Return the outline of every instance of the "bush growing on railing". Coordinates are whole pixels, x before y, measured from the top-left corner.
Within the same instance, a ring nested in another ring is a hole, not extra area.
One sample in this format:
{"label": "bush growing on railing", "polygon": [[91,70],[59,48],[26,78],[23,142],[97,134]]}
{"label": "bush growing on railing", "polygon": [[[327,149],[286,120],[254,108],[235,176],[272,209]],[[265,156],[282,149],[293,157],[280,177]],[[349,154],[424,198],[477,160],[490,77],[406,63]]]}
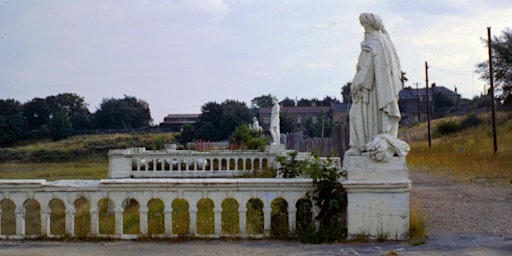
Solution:
{"label": "bush growing on railing", "polygon": [[234,132],[231,135],[229,139],[230,141],[231,149],[240,149],[244,150],[244,149],[264,151],[265,147],[267,143],[266,139],[259,134],[261,133],[252,131],[248,125],[244,124],[236,127]]}
{"label": "bush growing on railing", "polygon": [[346,173],[342,171],[339,165],[334,162],[332,158],[327,158],[325,161],[320,159],[317,153],[313,152],[313,158],[310,160],[296,160],[297,152],[288,152],[288,156],[280,157],[276,159],[281,166],[278,171],[284,178],[308,177],[312,178],[315,190],[306,193],[305,197],[313,200],[314,204],[321,209],[315,219],[319,224],[317,229],[313,223],[297,223],[301,228],[297,233],[299,241],[309,243],[336,242],[344,239],[346,235],[345,215],[347,202],[346,193],[338,180],[343,177],[346,177]]}

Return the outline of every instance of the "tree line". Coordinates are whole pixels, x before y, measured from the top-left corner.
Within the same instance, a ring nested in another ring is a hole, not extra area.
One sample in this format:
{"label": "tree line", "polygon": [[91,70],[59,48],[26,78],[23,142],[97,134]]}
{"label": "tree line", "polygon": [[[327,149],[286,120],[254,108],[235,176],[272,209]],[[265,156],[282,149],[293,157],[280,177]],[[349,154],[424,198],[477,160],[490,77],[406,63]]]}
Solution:
{"label": "tree line", "polygon": [[119,99],[113,98],[104,98],[99,107],[94,113],[90,112],[84,100],[84,98],[72,93],[64,93],[53,96],[49,96],[45,98],[35,98],[27,102],[22,103],[14,99],[0,99],[0,146],[10,146],[22,140],[33,139],[50,139],[57,140],[65,138],[73,134],[75,130],[98,129],[139,128],[150,126],[152,120],[148,103],[144,101],[131,96],[125,96]]}

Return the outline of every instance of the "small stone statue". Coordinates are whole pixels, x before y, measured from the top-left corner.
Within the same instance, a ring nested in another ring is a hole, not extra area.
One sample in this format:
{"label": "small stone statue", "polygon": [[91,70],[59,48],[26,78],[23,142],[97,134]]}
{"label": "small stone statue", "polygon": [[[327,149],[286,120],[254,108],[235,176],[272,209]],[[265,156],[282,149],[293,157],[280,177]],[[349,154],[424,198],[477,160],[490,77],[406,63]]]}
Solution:
{"label": "small stone statue", "polygon": [[280,112],[280,108],[278,100],[275,96],[272,99],[273,106],[272,107],[271,114],[270,129],[270,133],[272,137],[272,141],[271,145],[280,145],[280,116],[279,118]]}
{"label": "small stone statue", "polygon": [[262,128],[259,124],[258,119],[255,117],[253,117],[253,123],[251,127],[251,130],[256,133],[260,133],[262,130]]}
{"label": "small stone statue", "polygon": [[378,161],[388,161],[394,155],[401,155],[409,151],[407,143],[397,140],[398,126],[401,117],[398,105],[398,94],[403,86],[401,79],[402,75],[399,58],[381,19],[378,15],[369,13],[362,13],[359,18],[361,24],[365,29],[364,40],[361,44],[362,49],[358,61],[356,74],[351,84],[352,104],[350,111],[350,138],[349,143],[351,148],[344,154],[350,156],[358,156],[367,151],[369,156]]}

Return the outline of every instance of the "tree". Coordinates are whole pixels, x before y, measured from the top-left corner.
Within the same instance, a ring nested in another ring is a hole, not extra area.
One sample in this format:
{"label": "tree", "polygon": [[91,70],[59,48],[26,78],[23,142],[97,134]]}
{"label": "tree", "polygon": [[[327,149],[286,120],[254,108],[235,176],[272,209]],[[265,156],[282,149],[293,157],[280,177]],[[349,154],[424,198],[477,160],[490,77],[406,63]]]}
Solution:
{"label": "tree", "polygon": [[194,127],[190,124],[184,124],[181,132],[175,137],[178,142],[183,145],[184,145],[188,142],[193,142],[195,138],[195,136],[194,138],[195,132]]}
{"label": "tree", "polygon": [[226,100],[220,104],[213,102],[209,102],[202,106],[201,113],[198,121],[195,126],[195,138],[214,141],[224,140],[228,139],[229,135],[234,131],[237,126],[250,123],[252,119],[252,115],[249,109],[245,103],[234,100]]}
{"label": "tree", "polygon": [[51,118],[49,122],[48,127],[49,130],[53,140],[58,140],[63,139],[70,136],[72,134],[73,130],[72,125],[67,112],[64,110],[63,110],[56,112]]}
{"label": "tree", "polygon": [[13,99],[8,99],[6,100],[0,99],[0,146],[10,146],[17,142],[23,138],[23,134],[25,130],[25,121],[24,121],[22,104],[20,102]]}
{"label": "tree", "polygon": [[[311,117],[307,117],[304,126],[305,132],[308,136],[313,138],[317,137],[318,138],[322,137],[322,134],[324,137],[330,137],[331,133],[332,123],[329,117],[327,117],[324,113],[321,119],[312,120],[314,119]],[[322,133],[322,126],[323,127],[323,135]]]}
{"label": "tree", "polygon": [[73,129],[86,129],[90,127],[91,118],[91,114],[87,107],[84,98],[72,93],[64,93],[54,96],[47,97],[47,101],[48,101],[54,114],[60,111],[64,111],[67,113],[68,117]]}
{"label": "tree", "polygon": [[295,107],[296,105],[295,106],[295,102],[294,100],[287,97],[286,98],[282,100],[279,104],[283,106],[284,107]]}
{"label": "tree", "polygon": [[322,106],[331,106],[332,103],[339,103],[339,100],[335,99],[337,98],[332,98],[329,96],[325,96],[323,100],[319,102],[319,105]]}
{"label": "tree", "polygon": [[[512,104],[512,30],[509,28],[502,32],[503,34],[499,36],[495,36],[491,41],[492,60],[495,91],[497,99],[506,105]],[[490,79],[488,61],[483,61],[485,62],[478,63],[475,72],[480,73],[480,79],[487,81]],[[482,39],[486,46],[489,41]]]}
{"label": "tree", "polygon": [[312,103],[318,100],[314,99],[311,99],[313,100],[302,98],[297,102],[296,106],[299,107],[308,107],[312,106]]}
{"label": "tree", "polygon": [[341,92],[343,103],[350,103],[351,97],[350,86],[351,88],[351,82],[347,82],[346,84],[342,86],[341,91]]}
{"label": "tree", "polygon": [[280,113],[280,129],[281,133],[288,133],[293,131],[294,129],[294,123],[292,117],[291,117],[286,113]]}
{"label": "tree", "polygon": [[94,127],[101,129],[137,128],[149,127],[152,120],[148,103],[143,100],[137,99],[137,98],[125,95],[123,99],[118,99],[112,98],[108,99],[106,98],[101,102],[100,107],[94,114]]}
{"label": "tree", "polygon": [[255,98],[251,100],[251,107],[254,108],[268,107],[272,107],[272,97],[269,93],[268,95],[263,95]]}

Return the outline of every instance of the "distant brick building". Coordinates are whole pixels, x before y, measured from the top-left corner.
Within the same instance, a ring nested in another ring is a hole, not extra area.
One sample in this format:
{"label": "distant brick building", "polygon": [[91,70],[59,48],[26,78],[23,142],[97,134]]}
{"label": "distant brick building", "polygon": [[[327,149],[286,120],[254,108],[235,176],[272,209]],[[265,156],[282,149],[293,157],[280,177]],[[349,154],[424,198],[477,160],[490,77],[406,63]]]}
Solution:
{"label": "distant brick building", "polygon": [[199,120],[199,114],[168,114],[160,124],[159,126],[163,128],[169,128],[173,131],[179,132],[185,124],[191,124],[191,125],[195,124],[195,122]]}
{"label": "distant brick building", "polygon": [[[399,96],[399,105],[402,118],[401,123],[404,124],[414,123],[420,121],[425,121],[427,120],[426,94],[427,92],[425,88],[414,89],[409,87],[400,91]],[[461,96],[455,91],[453,91],[443,86],[437,86],[434,84],[428,89],[429,97],[429,106],[431,118],[437,118],[446,115],[447,109],[434,106],[434,95],[440,94],[452,99],[456,105],[460,102]]]}

